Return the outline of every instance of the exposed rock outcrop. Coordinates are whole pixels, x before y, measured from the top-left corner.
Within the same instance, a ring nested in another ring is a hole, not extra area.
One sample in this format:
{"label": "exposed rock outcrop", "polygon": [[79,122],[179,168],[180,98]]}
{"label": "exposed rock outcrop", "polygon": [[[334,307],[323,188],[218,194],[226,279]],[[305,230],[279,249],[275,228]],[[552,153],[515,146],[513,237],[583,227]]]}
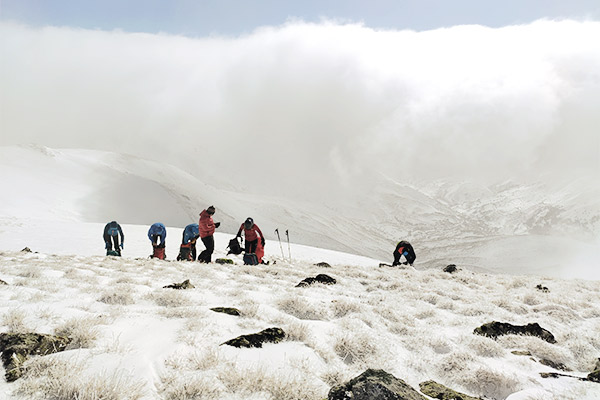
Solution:
{"label": "exposed rock outcrop", "polygon": [[315,277],[310,277],[303,280],[295,287],[305,287],[313,284],[314,283],[320,283],[328,285],[336,284],[336,280],[333,278],[325,274],[320,274]]}
{"label": "exposed rock outcrop", "polygon": [[278,343],[282,341],[285,337],[285,333],[282,329],[278,328],[268,328],[258,333],[246,335],[243,335],[225,342],[221,345],[227,345],[240,348],[242,347],[249,348],[255,347],[256,348],[261,348],[264,343]]}
{"label": "exposed rock outcrop", "polygon": [[543,286],[540,284],[539,283],[536,287],[537,290],[544,292],[549,292],[549,289],[547,287]]}
{"label": "exposed rock outcrop", "polygon": [[457,266],[454,264],[448,264],[443,270],[443,272],[452,273],[457,272]]}
{"label": "exposed rock outcrop", "polygon": [[462,393],[457,392],[442,385],[434,381],[425,381],[427,382],[420,383],[419,386],[422,393],[430,397],[441,400],[481,400],[481,398],[475,397],[470,396]]}
{"label": "exposed rock outcrop", "polygon": [[483,325],[474,330],[474,334],[482,335],[496,339],[499,336],[511,334],[536,336],[550,343],[556,343],[554,336],[550,332],[545,329],[540,327],[538,323],[533,323],[521,326],[514,325],[507,323],[498,322],[494,321]]}
{"label": "exposed rock outcrop", "polygon": [[190,279],[186,280],[181,283],[176,283],[162,287],[165,288],[170,288],[179,290],[186,289],[191,289],[196,288],[190,282],[189,280]]}
{"label": "exposed rock outcrop", "polygon": [[402,380],[397,378],[383,370],[368,369],[363,373],[344,384],[333,387],[329,392],[328,396],[328,400],[427,400],[426,398]]}
{"label": "exposed rock outcrop", "polygon": [[0,279],[0,285],[8,285],[8,283]]}
{"label": "exposed rock outcrop", "polygon": [[209,309],[215,312],[228,314],[229,315],[237,316],[241,316],[241,312],[237,309],[236,308],[222,307],[217,307]]}
{"label": "exposed rock outcrop", "polygon": [[42,356],[62,351],[64,351],[72,339],[65,337],[34,333],[0,333],[0,346],[1,358],[6,371],[5,375],[7,382],[11,382],[21,377],[24,371],[23,364],[29,356],[34,355]]}
{"label": "exposed rock outcrop", "polygon": [[324,268],[331,268],[331,265],[326,262],[320,262],[313,265]]}

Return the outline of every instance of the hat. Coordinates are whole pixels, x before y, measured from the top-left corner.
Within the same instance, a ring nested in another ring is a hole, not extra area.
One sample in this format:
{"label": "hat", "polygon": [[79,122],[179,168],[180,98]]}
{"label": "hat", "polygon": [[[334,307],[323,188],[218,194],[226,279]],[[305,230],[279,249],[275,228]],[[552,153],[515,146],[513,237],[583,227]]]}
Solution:
{"label": "hat", "polygon": [[215,213],[215,207],[211,205],[211,207],[210,205],[207,209],[207,212],[212,215],[213,214]]}

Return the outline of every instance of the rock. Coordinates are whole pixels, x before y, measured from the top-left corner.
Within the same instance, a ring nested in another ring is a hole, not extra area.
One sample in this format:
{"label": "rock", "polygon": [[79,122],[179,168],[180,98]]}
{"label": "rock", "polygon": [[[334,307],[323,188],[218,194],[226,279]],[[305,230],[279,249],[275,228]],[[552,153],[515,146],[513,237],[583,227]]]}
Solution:
{"label": "rock", "polygon": [[34,355],[42,356],[58,352],[64,351],[72,339],[66,337],[32,333],[0,333],[0,348],[2,361],[6,370],[5,377],[8,382],[12,382],[21,377],[24,371],[23,364],[29,356]]}
{"label": "rock", "polygon": [[596,370],[589,374],[588,374],[586,379],[589,381],[593,382],[600,383],[600,369],[596,369]]}
{"label": "rock", "polygon": [[594,370],[600,370],[600,358],[598,358],[595,365]]}
{"label": "rock", "polygon": [[22,252],[26,252],[31,253],[32,251],[29,247],[25,247],[25,248],[20,251]]}
{"label": "rock", "polygon": [[186,280],[181,283],[175,283],[171,285],[164,286],[163,288],[169,288],[181,290],[182,289],[192,289],[196,287],[190,283],[189,279],[187,280]]}
{"label": "rock", "polygon": [[547,359],[541,359],[539,362],[544,365],[559,370],[565,371],[569,371],[569,370],[565,365],[561,363],[557,363]]}
{"label": "rock", "polygon": [[209,310],[215,311],[213,312],[224,313],[230,315],[237,316],[241,316],[241,312],[237,309],[236,308],[220,307],[215,307],[217,308],[212,308]]}
{"label": "rock", "polygon": [[456,272],[457,270],[457,268],[455,264],[448,264],[443,270],[443,272],[452,273]]}
{"label": "rock", "polygon": [[331,268],[331,265],[326,262],[320,262],[313,265],[324,268]]}
{"label": "rock", "polygon": [[230,259],[224,258],[219,258],[215,260],[216,263],[221,264],[234,264],[234,261]]}
{"label": "rock", "polygon": [[425,381],[427,382],[420,383],[419,386],[422,393],[430,397],[441,400],[481,400],[480,398],[476,397],[469,396],[455,391],[446,387],[445,386],[433,381]]}
{"label": "rock", "polygon": [[538,337],[552,344],[556,343],[554,336],[548,331],[540,327],[538,323],[533,323],[522,326],[518,326],[507,323],[503,323],[494,321],[483,325],[474,330],[474,334],[486,336],[495,339],[499,336],[510,334],[523,335],[529,335]]}
{"label": "rock", "polygon": [[242,348],[240,347],[250,348],[254,347],[258,348],[262,347],[263,343],[278,343],[282,341],[285,337],[285,333],[282,329],[278,328],[268,328],[258,333],[240,336],[223,343],[221,345],[229,345],[235,347]]}
{"label": "rock", "polygon": [[9,284],[4,281],[0,279],[0,285],[7,285]]}
{"label": "rock", "polygon": [[520,351],[516,350],[511,352],[512,354],[520,356],[532,356],[532,353],[529,351]]}
{"label": "rock", "polygon": [[540,284],[539,283],[536,287],[537,290],[544,292],[549,292],[549,289],[547,287],[543,286]]}
{"label": "rock", "polygon": [[418,393],[417,391],[401,380],[383,370],[368,369],[359,376],[352,379],[344,384],[333,387],[329,392],[328,396],[328,400],[427,400],[424,396]]}
{"label": "rock", "polygon": [[320,274],[315,277],[314,278],[310,277],[303,280],[295,287],[303,287],[311,285],[316,282],[316,283],[320,283],[328,285],[335,284],[336,284],[336,280],[333,278],[325,274]]}

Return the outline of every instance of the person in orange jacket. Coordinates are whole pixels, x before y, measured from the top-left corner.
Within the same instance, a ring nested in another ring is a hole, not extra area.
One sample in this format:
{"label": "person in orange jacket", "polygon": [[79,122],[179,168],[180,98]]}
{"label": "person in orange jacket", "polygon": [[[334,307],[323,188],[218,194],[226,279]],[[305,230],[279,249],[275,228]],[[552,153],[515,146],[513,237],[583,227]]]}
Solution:
{"label": "person in orange jacket", "polygon": [[257,248],[258,242],[258,238],[260,235],[261,244],[264,248],[265,243],[265,239],[263,234],[258,226],[256,225],[251,217],[248,217],[244,223],[240,227],[236,236],[237,237],[241,237],[242,230],[244,231],[245,241],[245,254],[255,253]]}
{"label": "person in orange jacket", "polygon": [[211,206],[201,212],[198,226],[200,238],[205,246],[205,250],[201,252],[198,258],[198,262],[210,263],[214,249],[214,238],[213,236],[216,228],[220,227],[220,222],[215,223],[212,217],[215,213],[215,207],[211,205]]}

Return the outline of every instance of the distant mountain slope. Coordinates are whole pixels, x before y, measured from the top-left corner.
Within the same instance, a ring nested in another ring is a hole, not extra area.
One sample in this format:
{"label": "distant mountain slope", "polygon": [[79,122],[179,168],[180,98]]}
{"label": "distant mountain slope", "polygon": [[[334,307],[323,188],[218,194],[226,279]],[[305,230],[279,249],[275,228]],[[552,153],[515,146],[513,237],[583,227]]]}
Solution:
{"label": "distant mountain slope", "polygon": [[[583,179],[573,181],[569,186],[555,189],[540,185],[526,186],[510,183],[489,187],[462,181],[458,182],[399,183],[380,176],[374,178],[374,190],[333,201],[329,199],[295,200],[263,194],[250,194],[228,187],[226,177],[205,182],[174,166],[127,155],[89,150],[66,149],[56,150],[38,146],[22,147],[0,147],[0,179],[7,189],[0,192],[0,217],[49,219],[88,222],[104,222],[115,219],[123,223],[145,225],[160,221],[170,226],[182,227],[197,220],[198,213],[212,203],[217,207],[216,220],[222,222],[220,232],[234,234],[245,217],[252,216],[268,239],[276,240],[274,230],[278,227],[285,242],[285,231],[289,229],[291,242],[337,250],[387,260],[397,240],[407,239],[416,244],[418,263],[423,267],[431,267],[458,259],[470,260],[469,264],[483,268],[504,270],[508,265],[480,257],[491,252],[502,254],[514,262],[508,254],[530,254],[530,258],[511,268],[555,268],[562,260],[574,258],[573,252],[581,252],[580,243],[587,250],[600,235],[600,190]],[[552,254],[540,259],[536,254],[541,245]],[[502,238],[510,238],[511,248],[499,248]],[[458,241],[471,243],[468,255],[464,246],[454,246]],[[570,238],[568,246],[560,247],[560,238]],[[530,265],[538,260],[541,265]]]}

